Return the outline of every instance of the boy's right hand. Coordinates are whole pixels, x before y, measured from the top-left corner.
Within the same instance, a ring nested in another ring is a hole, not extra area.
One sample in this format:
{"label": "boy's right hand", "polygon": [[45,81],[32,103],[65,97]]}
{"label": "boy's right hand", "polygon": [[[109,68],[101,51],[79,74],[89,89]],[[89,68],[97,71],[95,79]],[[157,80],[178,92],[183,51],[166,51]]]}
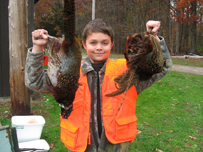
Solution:
{"label": "boy's right hand", "polygon": [[48,33],[46,30],[42,29],[39,29],[32,32],[32,37],[33,47],[32,52],[39,52],[43,50],[43,46],[47,44],[48,42],[48,36],[45,36],[49,34]]}

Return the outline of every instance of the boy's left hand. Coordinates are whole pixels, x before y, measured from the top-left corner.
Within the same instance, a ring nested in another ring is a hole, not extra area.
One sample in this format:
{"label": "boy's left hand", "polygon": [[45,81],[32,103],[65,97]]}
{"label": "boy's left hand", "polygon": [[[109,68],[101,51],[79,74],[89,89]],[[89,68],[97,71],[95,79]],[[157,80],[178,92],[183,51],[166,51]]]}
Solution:
{"label": "boy's left hand", "polygon": [[150,20],[146,23],[146,27],[147,31],[151,28],[152,28],[152,32],[155,37],[156,37],[159,42],[160,40],[157,35],[159,29],[161,25],[161,22],[159,21]]}

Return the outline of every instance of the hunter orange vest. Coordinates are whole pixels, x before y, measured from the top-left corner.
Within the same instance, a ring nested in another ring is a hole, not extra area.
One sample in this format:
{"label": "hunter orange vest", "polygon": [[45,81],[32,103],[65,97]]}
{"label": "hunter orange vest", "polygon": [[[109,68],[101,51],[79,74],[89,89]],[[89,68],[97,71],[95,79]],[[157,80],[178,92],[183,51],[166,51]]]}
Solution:
{"label": "hunter orange vest", "polygon": [[[105,74],[102,86],[102,111],[103,123],[105,131],[105,134],[107,138],[111,143],[115,144],[128,141],[132,142],[135,137],[137,133],[137,128],[136,121],[137,119],[135,115],[136,103],[137,93],[135,87],[133,86],[128,90],[124,101],[121,108],[117,114],[116,113],[118,110],[123,99],[125,93],[119,95],[114,97],[106,97],[105,95],[113,91],[117,90],[116,85],[113,79],[127,70],[126,63],[126,59],[119,59],[115,61],[108,59],[106,66]],[[90,94],[86,75],[82,75],[82,71],[80,74],[79,83],[81,84],[76,92],[75,99],[73,103],[73,110],[67,120],[61,117],[61,125],[60,123],[61,130],[61,134],[60,138],[67,148],[73,151],[84,152],[86,149],[88,143],[90,144],[91,139],[90,138],[90,112],[91,106],[90,108],[91,103]]]}

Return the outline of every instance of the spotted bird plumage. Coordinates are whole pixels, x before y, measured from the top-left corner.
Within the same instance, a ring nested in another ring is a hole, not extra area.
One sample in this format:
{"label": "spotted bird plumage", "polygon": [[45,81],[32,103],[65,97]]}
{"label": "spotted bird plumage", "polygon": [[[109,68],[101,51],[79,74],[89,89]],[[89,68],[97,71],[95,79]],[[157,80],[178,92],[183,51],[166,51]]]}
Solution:
{"label": "spotted bird plumage", "polygon": [[[65,39],[48,36],[49,42],[47,46],[48,46],[49,57],[48,66],[48,75],[53,86],[52,91],[53,89],[53,95],[56,101],[62,105],[63,109],[67,109],[69,110],[68,114],[69,113],[72,111],[72,104],[74,100],[75,96],[75,92],[77,91],[79,85],[78,82],[80,69],[81,59],[81,48],[79,43],[75,37],[75,5],[74,0],[64,0],[64,4],[63,19]],[[67,115],[63,117],[68,117],[69,114]]]}
{"label": "spotted bird plumage", "polygon": [[106,95],[107,96],[109,97],[118,95],[125,92],[132,86],[134,82],[138,80],[140,81],[144,81],[148,80],[155,74],[161,72],[164,66],[164,60],[162,52],[160,45],[158,41],[153,35],[151,29],[149,31],[141,33],[136,33],[128,37],[124,54],[127,64],[128,69],[126,72],[119,76],[114,79],[117,85],[118,89],[118,90]]}

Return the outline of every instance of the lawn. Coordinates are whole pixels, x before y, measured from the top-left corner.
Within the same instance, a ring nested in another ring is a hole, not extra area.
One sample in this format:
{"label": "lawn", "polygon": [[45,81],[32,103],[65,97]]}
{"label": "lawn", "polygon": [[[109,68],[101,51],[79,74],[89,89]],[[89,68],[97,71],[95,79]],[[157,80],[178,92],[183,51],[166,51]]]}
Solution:
{"label": "lawn", "polygon": [[138,120],[138,128],[141,132],[135,139],[131,144],[130,151],[143,152],[157,151],[160,150],[168,152],[171,151],[185,151],[190,152],[203,151],[203,98],[202,94],[203,88],[203,76],[199,76],[177,72],[170,72],[164,78],[157,82],[151,87],[143,92],[138,96],[137,103],[137,111],[136,109]]}
{"label": "lawn", "polygon": [[172,58],[173,62],[173,64],[177,64],[189,66],[203,67],[203,59],[194,59],[190,58],[184,59]]}
{"label": "lawn", "polygon": [[[130,144],[129,151],[132,152],[147,152],[156,151],[163,152],[177,151],[190,152],[203,151],[203,76],[171,71],[163,78],[152,86],[141,93],[137,99],[137,103],[136,114],[138,118],[137,124],[140,134],[137,135],[134,141]],[[31,97],[40,96],[31,102],[31,108],[32,114],[42,115],[45,119],[46,123],[43,129],[41,138],[46,140],[49,144],[52,152],[62,152],[67,151],[66,147],[60,142],[60,124],[59,120],[60,114],[60,108],[51,95],[46,95],[34,93]],[[11,111],[11,106],[9,102],[0,103],[0,122],[4,125],[10,125]]]}

